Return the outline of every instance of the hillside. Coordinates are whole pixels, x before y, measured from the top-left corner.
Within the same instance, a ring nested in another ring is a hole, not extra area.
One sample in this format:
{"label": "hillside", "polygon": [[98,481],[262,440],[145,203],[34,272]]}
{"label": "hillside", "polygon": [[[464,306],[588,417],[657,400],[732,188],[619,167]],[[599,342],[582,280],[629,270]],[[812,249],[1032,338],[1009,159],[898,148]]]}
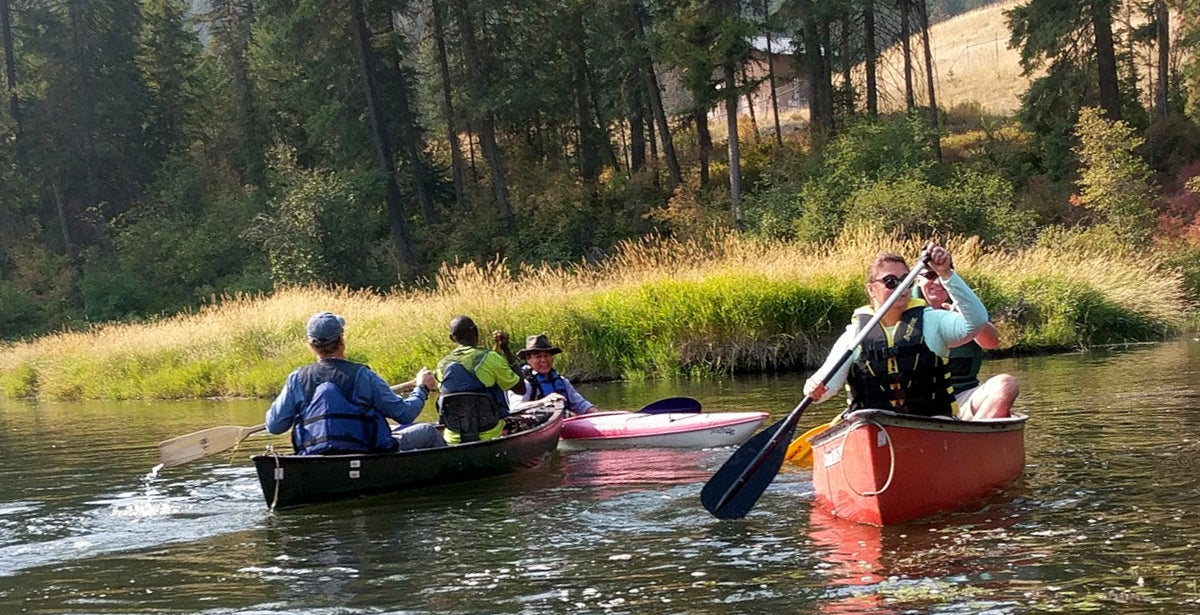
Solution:
{"label": "hillside", "polygon": [[[1021,75],[1018,52],[1008,47],[1009,33],[1003,12],[1021,3],[1017,0],[1012,0],[991,5],[954,17],[931,26],[930,33],[938,106],[948,109],[960,104],[978,103],[982,111],[999,114],[1010,114],[1019,107],[1021,94],[1028,88],[1030,80]],[[900,46],[896,45],[883,53],[879,65],[880,106],[882,111],[898,110],[904,107],[903,61]],[[926,104],[924,66],[919,34],[913,37],[914,69],[914,87],[918,104]],[[858,70],[856,81],[863,78]]]}

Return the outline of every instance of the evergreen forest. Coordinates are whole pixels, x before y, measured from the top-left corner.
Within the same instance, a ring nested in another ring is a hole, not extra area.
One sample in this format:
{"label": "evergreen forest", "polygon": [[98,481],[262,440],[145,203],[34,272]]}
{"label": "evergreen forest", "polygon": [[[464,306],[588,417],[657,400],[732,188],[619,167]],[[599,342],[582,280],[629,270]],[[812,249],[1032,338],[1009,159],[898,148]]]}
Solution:
{"label": "evergreen forest", "polygon": [[[1030,82],[1016,115],[999,117],[975,105],[938,106],[938,70],[928,52],[931,26],[990,2],[946,0],[0,0],[3,105],[0,109],[0,339],[12,341],[111,322],[139,322],[238,297],[313,285],[371,292],[430,288],[444,268],[471,263],[507,267],[604,263],[621,243],[649,235],[698,242],[719,232],[813,246],[865,227],[932,237],[975,236],[988,250],[1005,251],[1048,243],[1153,252],[1182,279],[1191,300],[1200,293],[1200,0],[1024,0],[1006,9],[1004,27]],[[880,55],[901,48],[903,101],[889,107],[880,97]]]}

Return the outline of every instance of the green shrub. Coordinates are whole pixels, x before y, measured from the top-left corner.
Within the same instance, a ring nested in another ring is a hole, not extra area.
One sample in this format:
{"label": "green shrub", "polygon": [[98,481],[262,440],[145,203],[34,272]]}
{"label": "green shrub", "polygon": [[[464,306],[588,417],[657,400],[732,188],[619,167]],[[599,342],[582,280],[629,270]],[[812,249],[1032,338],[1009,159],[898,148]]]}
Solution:
{"label": "green shrub", "polygon": [[1076,130],[1080,143],[1074,150],[1079,156],[1081,168],[1079,203],[1099,213],[1104,223],[1110,225],[1121,238],[1132,246],[1140,247],[1148,241],[1156,220],[1153,205],[1157,195],[1149,183],[1151,171],[1147,163],[1133,153],[1143,142],[1129,125],[1121,121],[1113,122],[1106,120],[1098,109],[1086,107],[1081,110]]}
{"label": "green shrub", "polygon": [[244,236],[264,247],[270,263],[271,278],[277,286],[316,283],[341,283],[351,287],[390,286],[394,280],[386,246],[390,238],[382,213],[385,207],[375,205],[382,202],[387,179],[372,171],[339,173],[300,168],[290,152],[278,152],[274,165],[273,197],[269,203],[269,212],[257,217]]}
{"label": "green shrub", "polygon": [[1191,301],[1200,303],[1200,245],[1179,242],[1174,245],[1166,247],[1166,253],[1164,265],[1167,269],[1179,273],[1182,277],[1185,296]]}
{"label": "green shrub", "polygon": [[15,284],[7,280],[0,280],[0,339],[11,340],[39,332],[41,327],[42,319],[41,308],[32,298],[17,288]]}
{"label": "green shrub", "polygon": [[82,298],[86,319],[95,322],[118,321],[141,315],[148,304],[148,297],[153,289],[136,275],[96,263],[86,267],[79,281],[79,290]]}
{"label": "green shrub", "polygon": [[977,235],[987,244],[1016,247],[1034,238],[1033,215],[1015,210],[1011,186],[1003,178],[968,169],[956,174],[945,188],[935,185],[923,178],[912,176],[877,182],[854,193],[847,202],[846,226],[853,228],[900,229],[919,236],[940,237]]}

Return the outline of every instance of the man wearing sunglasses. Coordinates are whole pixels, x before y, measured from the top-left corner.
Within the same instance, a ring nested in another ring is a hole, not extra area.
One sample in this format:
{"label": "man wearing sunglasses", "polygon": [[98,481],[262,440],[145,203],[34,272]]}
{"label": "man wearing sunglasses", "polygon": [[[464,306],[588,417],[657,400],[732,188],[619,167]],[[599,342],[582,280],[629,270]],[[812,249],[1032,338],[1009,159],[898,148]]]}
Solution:
{"label": "man wearing sunglasses", "polygon": [[[957,311],[935,310],[919,299],[908,298],[908,289],[899,287],[910,271],[903,257],[892,253],[881,253],[868,265],[866,290],[871,304],[857,309],[845,331],[835,344],[824,364],[806,383],[805,392],[816,404],[825,401],[845,384],[848,388],[849,409],[878,408],[926,416],[957,416],[957,406],[951,385],[947,359],[950,348],[971,340],[988,321],[987,310],[963,280],[952,269],[949,251],[935,244],[929,250],[928,267],[937,275],[950,297],[959,306]],[[868,323],[893,292],[904,293],[880,319],[847,360],[833,373],[833,368],[846,352],[861,328]]]}
{"label": "man wearing sunglasses", "polygon": [[[998,374],[981,383],[978,377],[985,350],[995,349],[999,344],[998,331],[992,323],[988,321],[972,340],[950,349],[948,361],[960,418],[967,419],[1001,418],[1009,416],[1011,407],[1019,393],[1019,386],[1015,378],[1009,374]],[[953,310],[957,309],[936,273],[926,269],[916,281],[920,294],[929,306],[941,310]]]}

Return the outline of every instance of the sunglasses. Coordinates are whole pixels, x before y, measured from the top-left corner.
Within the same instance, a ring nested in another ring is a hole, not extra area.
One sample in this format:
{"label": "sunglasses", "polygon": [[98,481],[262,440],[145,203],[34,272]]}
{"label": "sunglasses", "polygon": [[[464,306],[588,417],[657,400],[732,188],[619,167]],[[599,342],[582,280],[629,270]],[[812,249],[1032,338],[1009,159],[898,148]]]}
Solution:
{"label": "sunglasses", "polygon": [[895,290],[900,283],[902,279],[894,274],[889,274],[881,278],[873,280],[871,282],[880,282],[889,290]]}
{"label": "sunglasses", "polygon": [[938,279],[939,275],[931,269],[923,269],[920,274],[922,276],[927,280],[931,280]]}

